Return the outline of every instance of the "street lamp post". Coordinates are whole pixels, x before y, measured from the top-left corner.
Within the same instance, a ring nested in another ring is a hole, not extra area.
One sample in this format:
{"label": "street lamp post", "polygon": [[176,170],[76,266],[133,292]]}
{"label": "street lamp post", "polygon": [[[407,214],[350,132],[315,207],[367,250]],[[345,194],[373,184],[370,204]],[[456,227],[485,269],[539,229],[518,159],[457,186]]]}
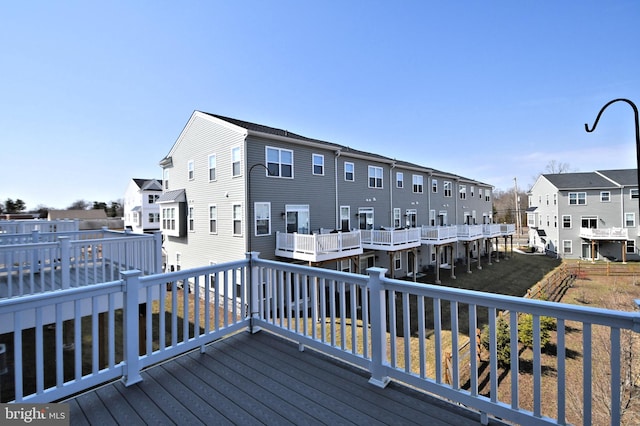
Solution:
{"label": "street lamp post", "polygon": [[[625,102],[630,105],[634,112],[635,124],[636,154],[637,152],[637,172],[638,184],[640,188],[640,126],[638,110],[637,106],[633,102],[628,99],[623,98],[619,98],[610,101],[601,108],[591,129],[590,130],[588,124],[585,123],[585,130],[588,132],[593,132],[595,129],[602,114],[607,107],[612,104],[620,101]],[[640,208],[640,195],[638,198],[639,206]]]}

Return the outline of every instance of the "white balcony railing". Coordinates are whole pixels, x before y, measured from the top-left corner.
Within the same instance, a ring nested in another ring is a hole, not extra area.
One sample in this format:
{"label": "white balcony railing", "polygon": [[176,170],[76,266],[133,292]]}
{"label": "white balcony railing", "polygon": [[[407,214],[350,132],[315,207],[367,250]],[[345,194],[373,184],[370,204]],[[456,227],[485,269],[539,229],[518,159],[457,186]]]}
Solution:
{"label": "white balcony railing", "polygon": [[[583,424],[592,424],[594,410],[593,389],[604,385],[610,392],[599,393],[598,398],[608,398],[608,424],[620,424],[621,415],[619,390],[625,373],[621,369],[621,336],[640,332],[640,313],[600,309],[414,283],[385,278],[385,269],[369,268],[369,276],[258,259],[255,255],[251,259],[164,274],[142,276],[136,271],[122,273],[122,280],[22,298],[0,300],[0,322],[8,324],[18,337],[26,327],[35,327],[35,342],[29,346],[36,354],[23,355],[22,340],[15,336],[10,355],[15,361],[10,375],[3,377],[3,386],[13,387],[13,402],[49,402],[120,377],[129,385],[141,381],[141,369],[214,341],[227,334],[249,327],[265,329],[359,366],[370,372],[370,383],[383,387],[392,379],[438,395],[457,404],[518,424],[564,424],[577,420],[567,418],[568,406],[578,410]],[[551,317],[556,324],[554,375],[545,374],[541,364],[541,344],[534,338],[529,386],[524,394],[531,394],[531,402],[522,397],[519,374],[511,374],[510,384],[502,384],[497,358],[498,322],[499,312],[511,326],[510,372],[520,372],[518,315],[531,314],[533,336],[541,336],[541,317]],[[469,337],[466,330],[480,328],[481,318],[488,318],[489,354],[481,367],[475,343],[468,345],[468,356],[462,357],[458,350]],[[182,318],[200,318],[200,326],[189,332],[188,320],[179,328],[177,292],[181,283],[193,283],[193,296],[204,304],[184,304]],[[100,311],[105,313],[109,327],[106,334],[105,357],[100,359],[99,339],[84,341],[79,324],[97,334]],[[61,362],[71,357],[76,365],[71,378],[65,377],[63,365],[44,366],[45,351]],[[580,354],[567,347],[567,334],[583,332]],[[567,360],[577,357],[584,366],[580,376],[567,376]],[[480,393],[479,370],[489,371],[490,396]],[[608,356],[597,356],[600,343],[595,337],[596,331],[608,336]],[[45,345],[43,329],[50,324],[55,325],[56,337],[51,345]],[[24,368],[34,368],[33,383],[24,383],[22,376]],[[122,300],[122,322],[114,321],[116,300]],[[552,391],[556,394],[552,406],[546,406],[541,394]],[[74,321],[77,332],[68,334],[62,332],[66,320]],[[452,363],[443,368],[445,352],[452,352]],[[139,348],[141,335],[158,337],[144,341],[142,355]],[[594,372],[604,372],[605,382],[595,382]],[[224,297],[232,286],[235,290],[235,300]],[[69,343],[77,348],[63,354],[63,347]],[[221,307],[228,315],[213,315]],[[36,360],[34,365],[25,365],[28,359]],[[121,341],[114,337],[122,333],[126,336]],[[155,307],[159,321],[152,320]],[[85,352],[94,356],[82,359]],[[202,291],[211,282],[211,290]],[[409,357],[412,346],[416,353]]]}
{"label": "white balcony railing", "polygon": [[289,233],[276,232],[276,255],[291,258],[315,262],[324,261],[362,253],[362,244],[360,231],[311,234]]}
{"label": "white balcony railing", "polygon": [[497,237],[501,235],[502,233],[502,225],[498,224],[483,224],[482,227],[482,232],[484,237]]}
{"label": "white balcony railing", "polygon": [[461,240],[467,241],[472,240],[478,239],[483,237],[483,229],[482,225],[457,225],[457,237]]}
{"label": "white balcony railing", "polygon": [[79,230],[79,220],[66,220],[55,220],[51,221],[45,220],[0,220],[0,235],[7,234],[28,234],[34,231],[45,232],[71,232]]}
{"label": "white balcony railing", "polygon": [[515,224],[500,224],[501,234],[504,236],[514,234],[516,230]]}
{"label": "white balcony railing", "polygon": [[457,239],[457,226],[421,226],[421,240],[426,243],[438,243],[456,241]]}
{"label": "white balcony railing", "polygon": [[396,250],[402,248],[418,247],[421,243],[421,228],[404,228],[402,229],[363,230],[360,231],[362,235],[362,243],[364,248],[379,250]]}
{"label": "white balcony railing", "polygon": [[580,228],[580,232],[579,235],[581,238],[599,240],[628,240],[628,228]]}

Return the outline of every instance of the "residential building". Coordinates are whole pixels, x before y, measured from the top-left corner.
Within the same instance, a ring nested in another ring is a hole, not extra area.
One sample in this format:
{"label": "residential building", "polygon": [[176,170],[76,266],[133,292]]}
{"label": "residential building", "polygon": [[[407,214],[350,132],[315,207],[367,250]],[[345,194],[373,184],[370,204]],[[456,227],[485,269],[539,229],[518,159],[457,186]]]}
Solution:
{"label": "residential building", "polygon": [[529,207],[527,211],[530,243],[540,251],[547,251],[564,258],[580,258],[592,260],[604,259],[625,261],[640,259],[638,255],[638,234],[637,219],[639,211],[637,169],[625,169],[575,173],[541,174],[529,192]]}
{"label": "residential building", "polygon": [[68,220],[77,220],[79,223],[79,230],[97,230],[106,227],[112,229],[123,229],[123,221],[119,218],[109,218],[103,209],[89,209],[85,210],[81,209],[73,209],[69,210],[49,210],[48,213],[47,220],[51,221]]}
{"label": "residential building", "polygon": [[[392,276],[414,275],[426,268],[449,264],[460,258],[471,259],[484,252],[489,244],[481,226],[492,222],[492,186],[465,177],[324,141],[303,136],[284,130],[212,114],[195,111],[168,154],[160,163],[163,170],[163,195],[158,199],[168,269],[180,269],[235,260],[249,251],[257,251],[266,259],[288,259],[345,271],[359,272],[373,265],[388,268]],[[427,228],[446,228],[453,233],[444,238],[425,238]],[[475,230],[467,236],[470,226]]]}
{"label": "residential building", "polygon": [[156,202],[162,193],[162,181],[154,179],[144,179],[134,178],[128,183],[124,197],[124,222],[125,228],[138,233],[151,232],[160,230],[160,213],[159,206]]}

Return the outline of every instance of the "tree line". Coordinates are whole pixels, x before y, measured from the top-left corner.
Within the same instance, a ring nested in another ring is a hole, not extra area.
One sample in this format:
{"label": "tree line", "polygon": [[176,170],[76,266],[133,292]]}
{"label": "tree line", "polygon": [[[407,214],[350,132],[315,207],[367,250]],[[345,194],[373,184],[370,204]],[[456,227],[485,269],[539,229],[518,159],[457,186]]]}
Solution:
{"label": "tree line", "polygon": [[[92,203],[85,200],[77,200],[64,209],[67,210],[82,210],[101,209],[105,211],[107,217],[122,217],[124,213],[122,200],[116,200],[107,202],[99,201],[93,201]],[[54,209],[43,205],[38,205],[35,209],[27,210],[26,204],[22,199],[18,198],[17,199],[7,198],[4,202],[0,202],[0,214],[15,214],[26,213],[39,214],[39,218],[47,218],[49,210],[53,210]]]}

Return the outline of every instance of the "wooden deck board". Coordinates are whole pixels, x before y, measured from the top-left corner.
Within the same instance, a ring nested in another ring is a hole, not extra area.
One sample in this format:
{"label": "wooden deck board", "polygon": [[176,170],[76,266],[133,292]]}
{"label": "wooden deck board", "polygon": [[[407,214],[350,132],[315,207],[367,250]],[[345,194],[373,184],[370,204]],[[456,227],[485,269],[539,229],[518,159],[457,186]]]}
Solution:
{"label": "wooden deck board", "polygon": [[263,331],[253,335],[243,332],[209,345],[204,354],[195,351],[148,369],[142,373],[143,381],[127,388],[119,380],[69,400],[72,424],[269,424],[368,424],[383,424],[478,425],[480,418],[478,414],[397,383],[392,383],[383,390],[368,383],[368,374],[360,369],[311,350],[299,351],[297,344]]}

